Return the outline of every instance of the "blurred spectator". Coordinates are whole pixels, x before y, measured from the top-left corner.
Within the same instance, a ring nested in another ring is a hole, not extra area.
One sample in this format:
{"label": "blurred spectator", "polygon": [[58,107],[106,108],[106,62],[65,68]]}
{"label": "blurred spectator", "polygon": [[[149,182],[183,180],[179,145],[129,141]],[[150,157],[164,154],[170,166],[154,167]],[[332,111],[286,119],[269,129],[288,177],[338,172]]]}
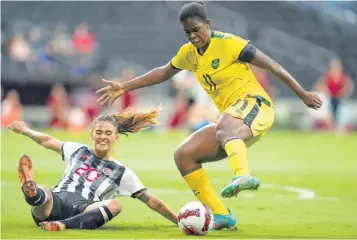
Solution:
{"label": "blurred spectator", "polygon": [[62,25],[61,25],[56,28],[54,36],[51,42],[51,48],[53,52],[53,53],[61,55],[70,55],[73,51],[71,40],[71,37],[67,30],[66,26]]}
{"label": "blurred spectator", "polygon": [[51,119],[49,124],[51,128],[65,128],[67,124],[67,118],[69,110],[69,103],[68,96],[66,90],[63,85],[59,84],[55,84],[51,89],[51,93],[48,99],[47,105],[51,115]]}
{"label": "blurred spectator", "polygon": [[89,54],[89,55],[93,53],[96,41],[94,34],[90,31],[90,27],[86,22],[82,22],[84,23],[79,24],[76,29],[72,37],[72,44],[77,53],[82,54]]}
{"label": "blurred spectator", "polygon": [[21,120],[22,106],[20,102],[19,93],[15,90],[10,90],[6,95],[6,96],[1,105],[1,119],[2,127],[5,128],[10,124],[15,121]]}
{"label": "blurred spectator", "polygon": [[168,124],[170,129],[174,129],[184,124],[187,124],[188,114],[189,109],[194,103],[195,99],[190,94],[190,89],[193,84],[195,80],[193,76],[188,76],[189,72],[185,71],[181,71],[173,77],[173,81],[172,82],[176,92],[175,97],[175,105],[173,108],[174,111],[171,116]]}
{"label": "blurred spectator", "polygon": [[73,108],[69,111],[67,125],[67,131],[71,134],[78,134],[87,130],[87,127],[90,126],[88,123],[87,119],[86,114],[80,107],[77,107]]}
{"label": "blurred spectator", "polygon": [[31,54],[31,49],[29,43],[26,41],[25,36],[22,32],[15,33],[13,37],[9,42],[9,53],[12,59],[17,62],[22,63],[24,63],[30,60]]}
{"label": "blurred spectator", "polygon": [[72,70],[72,75],[76,76],[77,77],[81,77],[85,76],[88,72],[92,64],[92,55],[94,51],[96,40],[94,34],[90,31],[90,27],[85,21],[77,26],[75,31],[72,37],[72,45],[75,51],[79,56],[79,64],[75,67]]}
{"label": "blurred spectator", "polygon": [[[196,131],[205,126],[217,120],[219,113],[212,100],[196,79],[194,79],[193,84],[191,87],[190,92],[191,98],[195,100],[188,110],[188,121],[189,127],[192,132]],[[193,74],[192,77],[193,79]]]}
{"label": "blurred spectator", "polygon": [[338,119],[339,109],[341,105],[341,101],[352,94],[354,85],[352,79],[344,72],[342,64],[340,60],[335,58],[330,61],[329,69],[328,72],[321,76],[317,83],[316,82],[315,89],[319,92],[326,92],[329,98],[330,105],[331,107],[333,120],[335,125],[338,123]]}
{"label": "blurred spectator", "polygon": [[274,99],[277,97],[278,93],[278,92],[277,88],[275,88],[269,75],[268,71],[261,69],[252,65],[250,65],[251,68],[256,78],[263,88],[272,99]]}
{"label": "blurred spectator", "polygon": [[183,125],[187,125],[191,132],[193,132],[212,122],[216,120],[218,115],[218,112],[213,102],[205,91],[200,85],[193,74],[188,71],[181,71],[180,73],[174,76],[173,81],[176,92],[174,111],[171,116],[169,122],[169,128],[173,129],[179,127]]}
{"label": "blurred spectator", "polygon": [[[136,91],[129,91],[131,92],[126,92],[120,99],[120,100],[115,103],[114,107],[116,111],[120,111],[128,107],[132,107],[132,106],[136,105]],[[128,67],[122,70],[120,77],[116,80],[120,82],[125,82],[135,78],[135,73],[133,69]]]}
{"label": "blurred spectator", "polygon": [[312,119],[312,128],[315,130],[325,130],[329,131],[334,129],[334,125],[331,108],[330,104],[325,104],[329,102],[329,97],[326,92],[316,92],[324,103],[319,110],[308,109],[309,112]]}
{"label": "blurred spectator", "polygon": [[[95,90],[90,89],[88,85],[84,87],[78,88],[71,94],[71,102],[74,102],[77,108],[79,108],[83,113],[85,118],[85,122],[84,124],[90,125],[93,120],[99,115],[100,111],[100,107],[98,103],[97,102],[97,97],[95,94]],[[79,111],[78,111],[73,112],[77,115]]]}
{"label": "blurred spectator", "polygon": [[46,43],[43,37],[43,33],[41,29],[36,27],[31,30],[29,34],[29,44],[31,48],[32,52],[32,58],[35,62],[39,64],[40,70],[46,71],[50,71],[51,63],[51,55],[49,49],[47,48]]}

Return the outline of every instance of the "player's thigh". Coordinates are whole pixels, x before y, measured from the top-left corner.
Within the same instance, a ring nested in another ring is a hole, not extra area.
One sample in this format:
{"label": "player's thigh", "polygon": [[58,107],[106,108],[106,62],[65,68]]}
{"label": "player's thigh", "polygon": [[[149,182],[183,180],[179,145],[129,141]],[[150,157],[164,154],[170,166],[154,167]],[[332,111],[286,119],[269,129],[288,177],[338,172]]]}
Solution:
{"label": "player's thigh", "polygon": [[224,112],[221,116],[216,127],[215,132],[216,138],[218,143],[223,147],[224,147],[227,142],[233,139],[234,139],[238,138],[243,140],[244,141],[248,140],[252,138],[252,133],[250,128],[245,124],[243,120],[235,117],[228,113]]}
{"label": "player's thigh", "polygon": [[175,153],[175,159],[176,163],[184,161],[193,161],[199,163],[210,162],[220,160],[226,157],[226,154],[223,148],[217,143],[215,135],[215,129],[216,123],[211,124],[206,126],[195,132],[188,137],[177,149]]}
{"label": "player's thigh", "polygon": [[84,212],[87,207],[88,206],[94,203],[94,201],[93,200],[89,200],[85,198],[80,194],[73,192],[54,192],[53,194],[54,200],[53,209],[50,216],[52,220],[60,220],[69,218],[75,216]]}
{"label": "player's thigh", "polygon": [[111,199],[102,201],[98,202],[95,202],[91,204],[90,204],[84,209],[84,213],[85,212],[99,208],[103,206],[106,206],[110,210],[113,215],[114,216],[115,216],[121,212],[122,207],[120,201],[117,199]]}
{"label": "player's thigh", "polygon": [[92,203],[88,205],[87,206],[84,211],[85,212],[96,209],[102,206],[107,205],[110,203],[111,199],[108,200],[100,201]]}
{"label": "player's thigh", "polygon": [[238,99],[236,103],[232,104],[225,112],[231,115],[236,118],[243,120],[244,124],[249,127],[252,134],[252,138],[248,139],[244,139],[249,146],[256,142],[272,127],[274,120],[274,109],[270,105],[268,101],[261,97],[262,100],[257,99],[252,97],[245,97],[247,98]]}

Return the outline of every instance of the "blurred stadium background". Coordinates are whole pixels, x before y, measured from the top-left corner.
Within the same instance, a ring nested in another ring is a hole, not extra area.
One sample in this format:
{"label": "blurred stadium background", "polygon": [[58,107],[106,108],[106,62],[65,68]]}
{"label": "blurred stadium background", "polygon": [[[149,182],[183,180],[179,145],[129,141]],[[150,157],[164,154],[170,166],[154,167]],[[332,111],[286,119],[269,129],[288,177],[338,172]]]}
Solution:
{"label": "blurred stadium background", "polygon": [[[198,87],[190,73],[183,73],[163,84],[128,93],[110,109],[96,105],[95,90],[103,86],[101,78],[125,81],[166,63],[174,56],[181,45],[187,41],[177,17],[178,12],[183,3],[167,1],[153,2],[15,2],[1,2],[1,73],[2,127],[15,120],[22,119],[32,126],[49,131],[65,140],[89,142],[86,131],[93,118],[102,113],[115,112],[129,106],[137,106],[144,109],[162,104],[162,126],[160,130],[140,135],[132,142],[124,143],[118,155],[128,159],[129,165],[142,177],[144,182],[155,188],[163,187],[188,190],[175,168],[172,158],[173,150],[188,133],[217,118],[217,114],[206,94]],[[325,101],[321,111],[311,111],[286,87],[271,75],[254,68],[257,78],[276,102],[276,121],[273,129],[259,147],[250,150],[252,168],[270,183],[282,183],[313,189],[324,196],[330,197],[338,195],[341,202],[314,203],[307,206],[298,201],[285,202],[288,211],[277,213],[279,204],[270,191],[273,185],[263,187],[262,199],[275,199],[274,208],[262,205],[256,197],[251,207],[238,213],[247,223],[243,237],[295,238],[324,237],[356,238],[357,200],[356,164],[357,92],[355,85],[357,80],[357,2],[350,1],[314,2],[226,2],[215,2],[204,2],[214,29],[232,33],[247,39],[290,71],[306,89],[318,92]],[[2,209],[8,218],[2,220],[7,237],[21,238],[21,231],[12,224],[18,220],[18,209],[27,209],[21,198],[21,191],[11,191],[17,182],[13,164],[21,154],[14,142],[23,145],[23,152],[39,156],[39,177],[45,184],[55,184],[63,172],[64,165],[57,169],[45,159],[57,157],[32,146],[29,140],[9,135],[5,129],[2,133],[2,187],[6,197],[2,197]],[[344,93],[337,96],[342,103],[334,118],[329,99],[335,93],[321,85],[319,81],[339,67],[339,62],[343,69],[336,78],[350,79],[351,83],[346,86]],[[162,191],[163,197],[177,209],[186,202],[194,197],[189,194],[176,197]],[[147,161],[156,161],[158,168],[169,180],[165,183],[151,179],[151,173],[156,168],[147,166]],[[128,220],[126,237],[137,236],[130,224],[139,228],[133,216],[123,213]],[[296,206],[302,215],[293,215],[295,220],[287,229],[279,228],[288,214],[293,214]],[[210,168],[213,176],[226,179],[228,168],[214,166]],[[144,221],[164,224],[162,218],[139,212],[148,218]],[[179,237],[164,228],[161,234],[152,237]],[[288,235],[296,227],[303,227],[306,219],[307,231]],[[266,207],[273,217],[279,218],[281,222],[271,221],[263,211]],[[284,146],[283,151],[261,155],[277,146]],[[27,222],[25,226],[33,226],[27,211],[21,219]],[[135,143],[147,146],[139,154],[135,148]],[[21,208],[14,207],[12,195],[21,204]],[[92,236],[110,238],[114,236],[97,234]],[[66,132],[83,134],[68,137]],[[336,211],[325,216],[327,208]],[[320,207],[313,217],[308,214]],[[225,184],[221,181],[217,186],[217,190]],[[40,238],[53,235],[34,235]],[[331,186],[343,192],[334,192]],[[72,237],[84,237],[73,233]],[[291,180],[284,178],[289,173]],[[248,204],[248,198],[241,200]],[[258,230],[255,224],[262,224]],[[285,158],[289,158],[290,163],[285,162]],[[330,176],[339,180],[332,181]],[[278,164],[278,170],[272,170]],[[41,168],[48,170],[41,173]],[[238,237],[232,234],[227,237]],[[312,178],[312,182],[305,179]]]}
{"label": "blurred stadium background", "polygon": [[[47,126],[56,118],[61,118],[53,126],[65,126],[72,108],[77,107],[84,111],[85,117],[91,118],[100,112],[99,106],[95,106],[93,91],[102,85],[100,78],[125,80],[168,62],[175,54],[181,45],[187,41],[176,16],[183,2],[168,2],[2,2],[2,98],[6,97],[10,90],[14,89],[18,92],[20,103],[24,106],[21,118],[38,126]],[[356,83],[357,71],[357,37],[356,2],[207,2],[206,7],[213,24],[213,28],[239,35],[252,41],[257,46],[288,69],[306,89],[311,90],[322,75],[328,72],[330,60],[337,57],[341,59],[344,72]],[[276,126],[308,130],[316,126],[315,120],[329,117],[329,102],[326,95],[325,107],[319,114],[308,111],[288,89],[270,75],[257,73],[258,78],[268,90],[277,104]],[[176,125],[172,117],[178,99],[184,101],[185,97],[177,98],[178,88],[171,80],[164,84],[135,92],[116,106],[134,104],[139,106],[163,104],[163,123]],[[357,124],[357,105],[352,103],[357,96],[356,90],[343,96],[343,104],[338,114],[339,126],[355,129]],[[65,112],[64,116],[56,116],[56,111]],[[65,90],[62,95],[60,85],[64,86]],[[81,115],[81,111],[75,111],[76,116]],[[196,98],[199,93],[195,93],[191,98]],[[61,110],[57,104],[61,100]],[[179,122],[185,124],[185,119]]]}

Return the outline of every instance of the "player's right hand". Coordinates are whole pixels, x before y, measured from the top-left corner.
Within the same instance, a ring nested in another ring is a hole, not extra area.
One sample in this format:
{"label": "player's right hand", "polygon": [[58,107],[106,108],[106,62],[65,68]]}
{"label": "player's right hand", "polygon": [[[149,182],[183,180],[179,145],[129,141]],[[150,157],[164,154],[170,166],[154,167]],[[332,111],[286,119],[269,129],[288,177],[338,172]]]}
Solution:
{"label": "player's right hand", "polygon": [[302,95],[302,99],[306,106],[315,110],[317,110],[321,107],[323,102],[322,101],[320,97],[316,94],[315,93],[305,92],[303,96]]}
{"label": "player's right hand", "polygon": [[103,105],[107,103],[108,106],[111,106],[116,99],[121,96],[126,92],[126,90],[123,86],[123,84],[118,82],[112,81],[110,81],[103,79],[103,82],[109,86],[100,89],[96,91],[96,94],[104,94],[96,101]]}
{"label": "player's right hand", "polygon": [[16,121],[6,127],[10,128],[9,129],[16,133],[22,133],[27,129],[29,128],[26,125],[23,121]]}

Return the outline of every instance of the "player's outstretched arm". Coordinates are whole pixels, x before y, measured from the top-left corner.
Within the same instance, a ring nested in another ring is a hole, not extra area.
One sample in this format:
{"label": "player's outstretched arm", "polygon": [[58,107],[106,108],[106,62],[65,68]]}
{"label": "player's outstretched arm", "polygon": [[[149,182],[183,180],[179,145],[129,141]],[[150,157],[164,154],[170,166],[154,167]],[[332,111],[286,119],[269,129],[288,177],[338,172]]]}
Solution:
{"label": "player's outstretched arm", "polygon": [[164,66],[159,67],[152,70],[143,75],[123,83],[112,81],[108,81],[103,79],[103,82],[109,86],[107,86],[96,91],[97,94],[103,94],[98,100],[102,105],[106,104],[110,107],[115,100],[126,92],[145,87],[161,83],[167,80],[171,77],[178,73],[181,69],[175,69],[169,63]]}
{"label": "player's outstretched arm", "polygon": [[62,154],[62,149],[61,149],[63,142],[49,135],[39,132],[33,130],[26,126],[26,124],[22,121],[16,121],[9,125],[8,124],[8,128],[12,130],[13,132],[24,135],[31,138],[33,140],[42,146],[48,149],[55,151],[60,154]]}
{"label": "player's outstretched arm", "polygon": [[322,103],[321,99],[316,94],[305,91],[302,87],[289,72],[280,65],[280,64],[273,60],[258,49],[255,49],[255,54],[250,63],[260,68],[267,70],[271,72],[278,78],[288,86],[291,90],[295,92],[296,95],[300,97],[307,106],[316,110],[321,107]]}
{"label": "player's outstretched arm", "polygon": [[141,201],[145,203],[149,208],[159,213],[166,218],[172,222],[177,225],[177,214],[170,209],[166,203],[165,203],[157,197],[153,195],[152,195],[146,190],[142,192],[141,192],[134,196],[137,198]]}

